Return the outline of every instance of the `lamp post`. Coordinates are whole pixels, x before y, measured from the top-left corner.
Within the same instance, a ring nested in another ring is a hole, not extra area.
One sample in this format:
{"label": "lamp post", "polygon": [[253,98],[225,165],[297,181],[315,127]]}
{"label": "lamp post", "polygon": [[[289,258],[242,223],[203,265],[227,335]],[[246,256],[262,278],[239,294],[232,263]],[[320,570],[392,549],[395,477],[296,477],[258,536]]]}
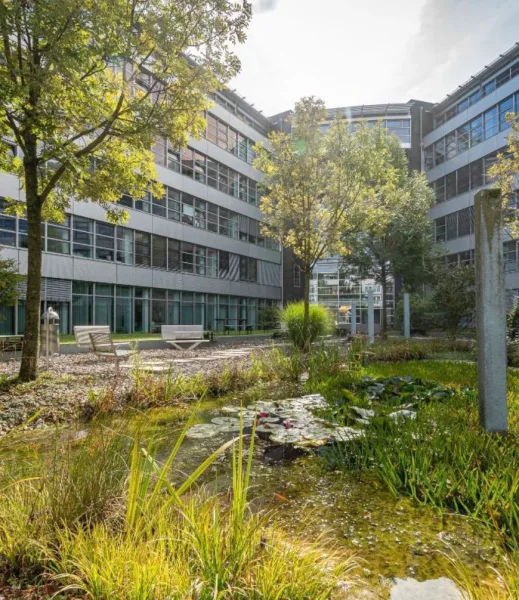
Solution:
{"label": "lamp post", "polygon": [[45,347],[46,365],[46,369],[49,370],[50,364],[50,325],[59,325],[59,316],[50,305],[47,310],[42,316],[43,323],[45,324]]}

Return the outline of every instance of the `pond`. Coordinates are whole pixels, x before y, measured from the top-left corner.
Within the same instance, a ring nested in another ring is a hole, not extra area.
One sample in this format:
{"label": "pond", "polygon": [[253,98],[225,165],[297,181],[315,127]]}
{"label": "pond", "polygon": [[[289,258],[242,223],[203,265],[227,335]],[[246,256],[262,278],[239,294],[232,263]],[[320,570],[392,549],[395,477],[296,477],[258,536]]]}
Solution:
{"label": "pond", "polygon": [[[255,443],[250,496],[253,508],[272,510],[274,518],[282,523],[285,529],[302,532],[311,540],[324,532],[327,542],[354,550],[361,563],[361,579],[380,590],[383,596],[395,600],[418,598],[434,600],[448,600],[460,597],[448,577],[450,570],[449,556],[456,555],[476,579],[486,570],[491,578],[490,567],[495,566],[496,546],[489,531],[470,519],[419,505],[407,498],[393,498],[380,482],[366,474],[332,472],[324,468],[317,452],[298,452],[288,445],[282,446],[258,438]],[[260,388],[246,393],[199,403],[197,419],[198,423],[210,423],[214,419],[231,414],[227,407],[237,406],[250,407],[256,403],[293,397],[296,390]],[[149,411],[132,424],[160,436],[159,458],[166,458],[186,418],[186,412],[174,408],[160,411]],[[223,443],[232,437],[232,433],[221,432],[215,436],[184,440],[176,466],[180,479]],[[218,491],[226,490],[230,484],[229,455],[221,457],[204,480]]]}
{"label": "pond", "polygon": [[[334,472],[325,469],[317,448],[306,452],[294,451],[293,446],[274,444],[264,438],[255,442],[250,495],[253,510],[266,509],[287,531],[302,532],[310,541],[322,535],[324,544],[337,545],[354,551],[360,562],[359,579],[377,592],[363,596],[355,594],[353,598],[404,600],[415,598],[426,600],[454,600],[461,597],[449,579],[450,565],[448,556],[456,555],[476,580],[484,572],[491,578],[490,568],[496,564],[496,545],[489,531],[468,518],[445,514],[433,509],[415,504],[409,498],[393,498],[376,479],[365,474]],[[168,456],[193,407],[180,406],[166,409],[145,411],[123,422],[131,434],[139,430],[144,437],[156,436],[159,461]],[[261,402],[291,398],[297,395],[297,389],[259,387],[244,394],[199,402],[196,423],[210,423],[213,419],[233,415],[229,407],[255,407]],[[175,463],[171,478],[180,480],[197,467],[209,454],[235,434],[222,431],[216,435],[185,439]],[[231,477],[229,452],[220,457],[202,481],[217,492],[229,488]],[[44,449],[48,436],[40,433],[25,437]],[[64,432],[64,436],[80,440],[88,435],[88,429]],[[114,420],[105,424],[121,424]],[[23,444],[17,444],[18,449],[23,450]]]}

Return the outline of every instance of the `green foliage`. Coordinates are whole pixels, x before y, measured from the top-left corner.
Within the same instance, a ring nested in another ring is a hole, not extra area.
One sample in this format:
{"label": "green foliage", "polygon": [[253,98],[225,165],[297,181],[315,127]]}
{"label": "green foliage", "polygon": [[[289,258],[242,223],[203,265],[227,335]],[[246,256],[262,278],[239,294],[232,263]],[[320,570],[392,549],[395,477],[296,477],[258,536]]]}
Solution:
{"label": "green foliage", "polygon": [[[36,575],[57,582],[57,592],[73,593],[92,598],[131,598],[136,600],[174,598],[274,600],[282,597],[303,600],[329,600],[339,581],[344,579],[355,565],[350,555],[324,552],[318,541],[307,542],[297,535],[285,536],[268,515],[249,509],[248,494],[252,464],[254,432],[246,449],[243,434],[220,447],[189,475],[173,484],[170,479],[186,432],[194,417],[194,412],[178,437],[171,453],[160,463],[157,458],[155,440],[144,441],[138,433],[133,443],[124,436],[122,454],[88,437],[78,442],[80,455],[99,454],[101,458],[90,467],[82,458],[78,463],[72,454],[66,461],[53,455],[49,471],[63,474],[54,480],[43,471],[40,455],[27,460],[22,478],[17,461],[11,461],[12,469],[0,475],[0,560],[2,577],[13,577],[19,582]],[[86,484],[77,467],[81,463],[92,478],[94,468],[101,469],[104,477],[110,477],[112,458],[102,458],[105,453],[117,457],[118,483],[115,494],[100,492],[99,496],[113,499],[103,511],[91,511],[95,489],[78,496],[76,487]],[[211,495],[206,488],[195,489],[195,482],[232,446],[232,484],[228,494]],[[59,502],[71,507],[61,509],[64,519],[53,519],[54,505]],[[125,467],[119,475],[119,464]]]}
{"label": "green foliage", "polygon": [[294,302],[286,305],[280,312],[280,321],[286,326],[290,340],[298,348],[303,349],[309,344],[313,343],[317,338],[332,333],[334,325],[332,316],[329,310],[325,307],[321,305],[310,305],[309,310],[309,322],[308,337],[305,339],[304,330],[304,313],[305,309],[304,302]]}
{"label": "green foliage", "polygon": [[[352,388],[356,396],[363,397],[377,413],[384,413],[387,407],[412,404],[418,418],[399,422],[396,426],[386,418],[375,418],[370,426],[365,427],[366,435],[334,449],[326,458],[333,469],[341,467],[372,470],[395,495],[402,493],[412,496],[417,501],[470,516],[483,522],[501,534],[505,543],[514,551],[519,549],[519,513],[516,509],[519,496],[519,480],[516,467],[519,456],[519,445],[516,433],[506,436],[498,436],[485,433],[479,427],[476,392],[461,386],[468,383],[473,385],[476,377],[475,369],[462,364],[432,362],[379,365],[367,371],[386,375],[383,379],[362,381],[360,377]],[[517,376],[510,383],[512,421],[516,423],[518,406],[516,390]],[[338,414],[345,414],[343,403],[349,406],[354,402],[351,396],[342,395],[337,403]],[[451,388],[443,389],[437,383],[443,380],[458,383]],[[397,378],[394,373],[406,373],[411,377]],[[421,375],[432,377],[431,383],[421,379]]]}
{"label": "green foliage", "polygon": [[[435,307],[432,298],[424,296],[420,294],[410,294],[410,301],[411,323],[411,334],[415,334],[426,335],[434,329],[436,320]],[[403,312],[403,297],[401,297],[397,303],[395,313],[395,324],[403,333]]]}
{"label": "green foliage", "polygon": [[252,11],[251,3],[228,0],[206,0],[196,3],[173,0],[91,0],[80,4],[75,0],[40,0],[36,3],[14,0],[0,5],[0,138],[10,138],[22,150],[23,158],[13,155],[8,144],[0,143],[0,169],[17,175],[25,193],[25,203],[11,198],[10,210],[26,215],[28,234],[28,280],[26,302],[26,330],[20,374],[24,382],[37,377],[42,249],[40,231],[42,219],[61,221],[72,199],[100,204],[111,222],[126,221],[127,213],[117,204],[124,193],[140,199],[147,194],[163,195],[164,189],[156,182],[155,157],[164,165],[166,160],[166,140],[175,149],[185,146],[190,135],[200,138],[205,128],[204,112],[210,104],[209,95],[237,74],[240,64],[234,52],[236,45],[243,42]]}
{"label": "green foliage", "polygon": [[475,316],[475,272],[474,265],[456,265],[448,264],[443,260],[438,260],[434,268],[434,289],[432,299],[437,312],[439,323],[451,337],[455,337],[461,328],[471,326]]}
{"label": "green foliage", "polygon": [[2,259],[0,256],[0,308],[9,307],[14,305],[18,296],[18,284],[25,279],[24,277],[18,273],[18,264],[12,259]]}

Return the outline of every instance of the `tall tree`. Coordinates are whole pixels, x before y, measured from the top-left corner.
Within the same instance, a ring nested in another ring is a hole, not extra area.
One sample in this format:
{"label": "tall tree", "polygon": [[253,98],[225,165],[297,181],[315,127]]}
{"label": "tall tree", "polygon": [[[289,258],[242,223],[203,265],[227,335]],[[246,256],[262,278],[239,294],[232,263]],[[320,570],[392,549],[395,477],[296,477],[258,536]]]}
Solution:
{"label": "tall tree", "polygon": [[269,149],[258,144],[255,166],[264,173],[261,207],[264,214],[264,233],[292,249],[299,261],[305,276],[304,299],[304,337],[308,341],[310,275],[314,265],[323,256],[344,251],[341,235],[347,232],[356,232],[367,223],[383,217],[383,209],[378,199],[388,195],[397,184],[399,175],[391,161],[391,140],[380,126],[369,128],[364,125],[353,131],[346,119],[336,119],[325,132],[321,126],[326,117],[325,105],[321,100],[311,97],[301,99],[295,106],[291,120],[292,133],[273,132],[269,137]]}
{"label": "tall tree", "polygon": [[399,174],[397,186],[389,190],[387,197],[380,197],[378,205],[384,207],[383,216],[367,225],[360,234],[346,237],[345,242],[350,250],[343,262],[347,272],[353,277],[364,279],[372,277],[382,288],[382,307],[381,330],[382,336],[386,336],[388,327],[387,310],[388,287],[391,279],[401,278],[406,288],[410,291],[426,281],[431,267],[431,262],[437,253],[432,235],[428,212],[434,201],[433,195],[423,174],[414,173],[409,177],[406,157],[399,145],[394,144],[392,148],[393,152],[393,163]]}
{"label": "tall tree", "polygon": [[13,158],[6,143],[0,149],[0,169],[17,173],[24,187],[26,202],[16,208],[26,212],[28,224],[28,281],[26,303],[26,336],[20,372],[21,380],[35,379],[37,371],[42,251],[40,226],[43,219],[61,220],[72,196],[74,200],[97,202],[106,209],[108,218],[116,221],[125,217],[116,204],[124,192],[140,198],[148,191],[163,193],[159,185],[153,183],[156,176],[151,149],[157,137],[168,138],[174,146],[184,146],[189,134],[199,137],[204,129],[203,111],[208,107],[208,94],[225,83],[239,71],[239,62],[233,51],[235,45],[244,41],[246,28],[251,16],[251,4],[244,0],[36,0],[0,0],[0,137],[11,137],[21,149],[23,158]]}

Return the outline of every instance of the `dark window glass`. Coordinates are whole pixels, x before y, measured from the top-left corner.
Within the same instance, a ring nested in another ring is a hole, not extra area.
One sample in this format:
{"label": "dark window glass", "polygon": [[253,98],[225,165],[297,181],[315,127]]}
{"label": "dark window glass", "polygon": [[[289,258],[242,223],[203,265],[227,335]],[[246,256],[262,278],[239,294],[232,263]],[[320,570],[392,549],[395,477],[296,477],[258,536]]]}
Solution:
{"label": "dark window glass", "polygon": [[180,203],[181,196],[180,192],[169,187],[167,187],[167,195],[168,217],[169,220],[180,221],[180,215],[181,201]]}
{"label": "dark window glass", "polygon": [[499,104],[499,128],[501,131],[507,129],[511,127],[511,123],[506,118],[508,114],[512,113],[514,109],[513,104],[513,96],[506,99]]}
{"label": "dark window glass", "polygon": [[469,165],[470,171],[470,186],[472,190],[483,185],[483,162],[481,158]]}
{"label": "dark window glass", "polygon": [[162,236],[153,235],[152,242],[152,264],[153,268],[163,269],[167,269],[167,238]]}
{"label": "dark window glass", "polygon": [[186,193],[182,193],[182,223],[193,226],[194,222],[194,197]]}
{"label": "dark window glass", "polygon": [[121,263],[133,265],[133,230],[119,226],[117,226],[117,241],[116,260]]}
{"label": "dark window glass", "polygon": [[447,200],[451,199],[452,197],[456,196],[457,192],[456,185],[456,171],[449,173],[446,177],[446,196]]}
{"label": "dark window glass", "polygon": [[92,221],[78,217],[73,217],[73,255],[89,258],[93,258],[93,221]]}
{"label": "dark window glass", "polygon": [[200,153],[196,152],[194,153],[195,165],[195,179],[200,182],[206,184],[206,156]]}
{"label": "dark window glass", "polygon": [[435,236],[436,242],[441,242],[446,241],[446,221],[445,217],[442,217],[435,220]]}
{"label": "dark window glass", "polygon": [[471,147],[476,145],[483,141],[484,138],[483,133],[483,117],[481,114],[470,122],[470,143]]}
{"label": "dark window glass", "polygon": [[208,185],[214,188],[218,188],[218,163],[208,157],[207,162],[207,185]]}
{"label": "dark window glass", "polygon": [[469,166],[467,165],[457,170],[457,194],[463,194],[469,191]]}
{"label": "dark window glass", "polygon": [[470,216],[469,209],[467,208],[458,212],[458,237],[462,237],[471,233],[470,228]]}
{"label": "dark window glass", "polygon": [[493,79],[487,83],[483,86],[483,93],[485,96],[489,94],[495,90],[496,88],[496,83],[495,79]]}
{"label": "dark window glass", "polygon": [[194,245],[190,243],[184,242],[182,244],[182,271],[186,273],[194,273]]}
{"label": "dark window glass", "polygon": [[447,240],[457,239],[458,235],[458,213],[452,213],[446,216],[446,220]]}
{"label": "dark window glass", "polygon": [[484,113],[484,135],[486,140],[494,135],[498,132],[498,112],[497,107],[493,107]]}
{"label": "dark window glass", "polygon": [[96,259],[112,261],[115,259],[115,228],[113,225],[97,222],[96,223]]}
{"label": "dark window glass", "polygon": [[445,140],[442,138],[435,143],[434,146],[435,165],[439,165],[445,161]]}
{"label": "dark window glass", "polygon": [[194,174],[194,152],[188,148],[184,148],[182,151],[181,161],[182,169],[182,174],[189,177],[193,178]]}
{"label": "dark window glass", "polygon": [[446,199],[446,190],[445,177],[442,177],[435,182],[435,186],[434,190],[437,203],[441,203],[445,201]]}
{"label": "dark window glass", "polygon": [[468,149],[470,144],[470,133],[469,124],[465,124],[457,129],[458,143],[458,153],[462,153]]}
{"label": "dark window glass", "polygon": [[167,163],[168,168],[176,172],[180,172],[180,152],[168,148],[167,157],[168,162]]}
{"label": "dark window glass", "polygon": [[219,278],[229,278],[229,268],[230,256],[229,252],[219,251]]}
{"label": "dark window glass", "polygon": [[153,214],[165,218],[167,215],[167,197],[165,194],[161,197],[155,196],[152,197],[152,210]]}
{"label": "dark window glass", "polygon": [[218,233],[218,207],[209,202],[207,212],[207,229],[212,232]]}
{"label": "dark window glass", "polygon": [[446,156],[447,160],[452,158],[457,155],[457,144],[456,133],[455,131],[448,134],[445,139],[446,141]]}
{"label": "dark window glass", "polygon": [[176,240],[168,239],[168,270],[173,271],[180,271],[181,269],[180,244],[180,242]]}
{"label": "dark window glass", "polygon": [[145,266],[149,267],[151,262],[151,237],[149,233],[137,231],[135,233],[135,264],[139,266]]}
{"label": "dark window glass", "polygon": [[151,211],[152,197],[150,192],[147,192],[143,198],[135,201],[135,209],[148,213],[152,212]]}

